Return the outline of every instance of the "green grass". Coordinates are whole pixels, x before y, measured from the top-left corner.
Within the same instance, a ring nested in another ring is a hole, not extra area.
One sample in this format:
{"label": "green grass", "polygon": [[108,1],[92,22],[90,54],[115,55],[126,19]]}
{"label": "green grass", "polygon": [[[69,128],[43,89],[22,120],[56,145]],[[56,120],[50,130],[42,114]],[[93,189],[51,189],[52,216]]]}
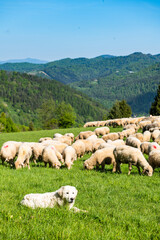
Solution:
{"label": "green grass", "polygon": [[[133,167],[131,175],[127,176],[128,170],[128,165],[122,164],[122,174],[114,174],[111,172],[112,166],[106,166],[106,172],[92,170],[92,171],[83,170],[83,162],[91,155],[85,155],[82,159],[78,159],[70,170],[63,168],[59,170],[56,169],[44,168],[43,163],[37,167],[31,162],[31,170],[25,169],[16,170],[11,168],[7,165],[0,165],[0,239],[50,239],[64,239],[68,240],[73,239],[77,240],[90,239],[102,239],[106,240],[111,239],[128,239],[160,239],[160,173],[157,169],[152,177],[143,176],[139,176],[137,168]],[[88,213],[74,213],[63,208],[45,209],[30,209],[20,205],[20,202],[26,194],[33,193],[54,191],[64,185],[73,185],[78,189],[78,193],[75,204],[78,208],[88,210]],[[73,132],[76,136],[80,131],[89,130],[84,128],[78,129],[73,129],[42,131],[21,133],[1,134],[0,144],[7,140],[28,141],[38,141],[39,137],[52,136],[56,132],[64,133],[67,132]],[[112,129],[112,131],[119,131],[122,129]]]}

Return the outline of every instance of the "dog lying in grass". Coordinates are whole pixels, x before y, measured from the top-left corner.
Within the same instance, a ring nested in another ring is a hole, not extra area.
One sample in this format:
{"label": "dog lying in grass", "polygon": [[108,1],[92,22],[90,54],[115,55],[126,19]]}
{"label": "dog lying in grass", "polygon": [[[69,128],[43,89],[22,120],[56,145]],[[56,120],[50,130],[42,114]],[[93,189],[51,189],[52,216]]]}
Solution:
{"label": "dog lying in grass", "polygon": [[75,200],[78,192],[76,188],[72,186],[70,186],[66,185],[68,186],[63,186],[59,189],[57,191],[53,192],[41,193],[43,194],[37,193],[33,194],[33,193],[25,195],[23,201],[22,199],[21,204],[34,209],[37,208],[52,208],[56,206],[66,206],[69,210],[73,209],[76,212],[81,212],[79,211],[86,212],[88,211],[77,209],[79,208],[74,207]]}

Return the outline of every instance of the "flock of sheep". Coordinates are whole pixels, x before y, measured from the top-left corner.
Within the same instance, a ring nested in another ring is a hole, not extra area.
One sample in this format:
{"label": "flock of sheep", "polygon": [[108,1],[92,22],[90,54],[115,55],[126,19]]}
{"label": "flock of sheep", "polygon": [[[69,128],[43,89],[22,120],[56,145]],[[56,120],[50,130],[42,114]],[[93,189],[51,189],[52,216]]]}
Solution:
{"label": "flock of sheep", "polygon": [[[117,172],[121,173],[121,163],[129,165],[129,175],[133,165],[137,166],[139,173],[141,173],[140,166],[142,169],[145,175],[152,176],[154,169],[160,167],[160,118],[151,116],[147,118],[143,117],[139,118],[126,118],[86,123],[83,127],[95,126],[99,127],[92,131],[87,131],[81,132],[75,138],[73,133],[66,133],[64,136],[58,133],[54,134],[53,138],[47,137],[39,139],[39,142],[23,142],[9,141],[4,143],[1,149],[0,155],[1,157],[2,163],[7,162],[12,165],[17,169],[27,166],[30,170],[30,161],[32,160],[36,165],[38,161],[43,161],[45,165],[49,164],[49,166],[59,169],[63,164],[69,169],[71,168],[74,161],[82,157],[86,153],[92,153],[91,157],[84,162],[84,168],[90,170],[95,167],[99,168],[100,165],[104,169],[106,164],[113,164],[113,172]],[[123,125],[123,129],[121,132],[111,133],[110,132],[109,126],[118,126]],[[144,153],[149,155],[148,162],[144,157],[143,153]],[[137,132],[141,127],[142,133]],[[17,157],[15,162],[16,155]]]}

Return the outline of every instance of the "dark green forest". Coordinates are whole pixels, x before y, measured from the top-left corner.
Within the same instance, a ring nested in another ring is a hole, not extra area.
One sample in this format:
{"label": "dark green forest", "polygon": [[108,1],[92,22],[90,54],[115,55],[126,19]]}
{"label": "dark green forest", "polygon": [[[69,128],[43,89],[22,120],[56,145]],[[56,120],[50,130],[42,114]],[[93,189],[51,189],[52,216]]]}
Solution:
{"label": "dark green forest", "polygon": [[107,110],[100,104],[94,101],[88,97],[81,93],[55,80],[46,79],[36,76],[30,75],[25,73],[11,72],[7,72],[1,69],[0,74],[0,112],[4,112],[11,117],[14,122],[18,124],[28,125],[32,122],[37,127],[42,127],[42,123],[41,119],[39,115],[39,111],[42,107],[45,101],[54,100],[56,107],[61,103],[64,102],[69,109],[68,103],[72,108],[76,115],[76,124],[82,124],[87,121],[92,120],[101,120],[106,112]]}
{"label": "dark green forest", "polygon": [[[160,54],[158,55],[145,54],[138,52],[125,56],[120,56],[118,57],[105,55],[90,59],[84,58],[71,59],[69,58],[43,64],[19,63],[11,63],[1,64],[0,68],[9,71],[25,72],[34,75],[40,76],[49,79],[54,79],[79,91],[84,93],[104,106],[105,108],[110,109],[116,100],[120,101],[125,99],[132,109],[133,114],[139,115],[142,114],[149,114],[149,110],[155,96],[157,88],[160,82]],[[60,101],[65,100],[66,99],[61,99]],[[72,107],[76,108],[78,107],[74,106]],[[92,114],[88,115],[92,117]]]}

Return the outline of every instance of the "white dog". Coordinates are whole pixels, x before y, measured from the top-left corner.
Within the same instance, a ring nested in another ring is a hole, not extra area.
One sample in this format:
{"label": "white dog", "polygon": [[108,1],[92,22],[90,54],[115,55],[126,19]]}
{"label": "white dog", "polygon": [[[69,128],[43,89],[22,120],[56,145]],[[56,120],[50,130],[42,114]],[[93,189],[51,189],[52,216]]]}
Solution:
{"label": "white dog", "polygon": [[73,208],[75,212],[83,211],[86,212],[85,210],[81,210],[73,206],[75,202],[75,198],[76,198],[78,192],[76,188],[72,186],[68,186],[62,186],[61,188],[54,192],[42,193],[43,194],[38,193],[34,194],[29,194],[25,195],[23,201],[22,199],[21,204],[34,209],[39,207],[40,208],[48,208],[46,207],[52,208],[56,206],[56,205],[61,206],[67,206],[69,210]]}

